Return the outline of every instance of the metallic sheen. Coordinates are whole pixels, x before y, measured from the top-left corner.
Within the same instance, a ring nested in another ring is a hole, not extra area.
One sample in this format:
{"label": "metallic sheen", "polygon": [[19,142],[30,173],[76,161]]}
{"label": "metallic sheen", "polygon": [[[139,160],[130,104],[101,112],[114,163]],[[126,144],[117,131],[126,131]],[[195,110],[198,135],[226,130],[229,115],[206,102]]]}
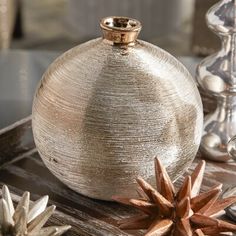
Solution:
{"label": "metallic sheen", "polygon": [[[226,214],[229,218],[235,222],[236,222],[236,204],[234,204],[232,205],[225,210]],[[236,186],[232,186],[230,187],[224,191],[224,192],[222,197],[225,198],[229,197],[236,196]]]}
{"label": "metallic sheen", "polygon": [[141,30],[141,23],[137,20],[125,17],[107,17],[103,19],[102,19],[100,23],[100,26],[103,32],[103,37],[108,40],[112,41],[113,44],[127,44],[134,43],[136,40]]}
{"label": "metallic sheen", "polygon": [[235,0],[222,0],[210,9],[207,15],[207,21],[209,28],[219,35],[222,41],[222,49],[217,53],[208,57],[201,62],[197,70],[197,79],[200,86],[204,91],[210,95],[213,95],[217,102],[217,109],[206,117],[204,125],[204,131],[200,148],[204,156],[209,159],[216,161],[226,161],[230,160],[227,150],[228,141],[236,134],[236,46],[236,26],[235,15],[236,9]]}
{"label": "metallic sheen", "polygon": [[[199,146],[202,133],[203,119],[202,103],[196,86],[191,76],[184,66],[173,57],[161,49],[149,43],[139,40],[129,43],[113,43],[105,38],[99,38],[73,48],[58,58],[48,69],[39,85],[34,99],[32,120],[35,143],[42,158],[46,165],[57,177],[71,188],[84,195],[94,198],[108,200],[114,195],[131,196],[135,194],[136,185],[135,178],[140,176],[154,183],[154,157],[158,156],[166,167],[172,179],[176,179],[191,163],[195,156]],[[126,29],[126,34],[133,34],[133,27]]]}
{"label": "metallic sheen", "polygon": [[229,142],[228,141],[227,150],[229,155],[232,159],[236,161],[236,136],[232,137],[234,138],[231,138]]}

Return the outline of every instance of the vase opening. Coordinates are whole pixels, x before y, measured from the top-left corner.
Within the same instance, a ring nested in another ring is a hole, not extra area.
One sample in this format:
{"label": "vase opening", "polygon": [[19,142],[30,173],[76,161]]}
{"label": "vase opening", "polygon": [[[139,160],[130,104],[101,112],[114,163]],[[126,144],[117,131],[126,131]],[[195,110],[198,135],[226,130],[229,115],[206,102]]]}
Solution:
{"label": "vase opening", "polygon": [[125,17],[118,17],[114,16],[112,17],[107,17],[102,19],[100,23],[101,28],[103,32],[103,37],[108,40],[111,41],[116,44],[128,44],[133,43],[135,42],[142,27],[140,22],[137,20],[131,18]]}

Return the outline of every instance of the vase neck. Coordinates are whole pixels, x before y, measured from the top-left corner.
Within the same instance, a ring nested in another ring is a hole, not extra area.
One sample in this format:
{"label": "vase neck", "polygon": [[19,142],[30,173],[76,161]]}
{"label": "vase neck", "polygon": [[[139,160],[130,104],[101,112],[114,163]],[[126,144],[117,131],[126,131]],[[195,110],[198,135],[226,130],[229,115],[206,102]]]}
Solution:
{"label": "vase neck", "polygon": [[114,44],[120,44],[125,45],[135,43],[140,32],[142,27],[140,22],[134,19],[133,19],[126,17],[118,17],[112,16],[114,17],[107,17],[101,20],[100,25],[101,28],[103,33],[103,38],[110,41]]}

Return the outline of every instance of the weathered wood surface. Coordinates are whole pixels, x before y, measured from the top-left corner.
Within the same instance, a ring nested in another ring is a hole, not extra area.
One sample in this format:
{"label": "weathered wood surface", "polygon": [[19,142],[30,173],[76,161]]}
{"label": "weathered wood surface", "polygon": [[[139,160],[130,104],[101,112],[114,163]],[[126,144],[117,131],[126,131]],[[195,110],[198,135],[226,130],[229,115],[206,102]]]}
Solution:
{"label": "weathered wood surface", "polygon": [[22,155],[27,156],[28,152],[31,152],[35,147],[32,136],[31,125],[31,118],[30,116],[17,122],[5,128],[0,130],[0,165],[4,164]]}
{"label": "weathered wood surface", "polygon": [[[65,235],[98,236],[109,236],[116,235],[123,236],[134,235],[141,236],[143,232],[124,232],[117,227],[117,220],[127,217],[135,213],[133,209],[115,203],[93,200],[76,193],[68,188],[53,176],[44,165],[37,152],[33,143],[33,139],[31,129],[30,117],[11,126],[6,128],[0,132],[0,185],[7,184],[14,195],[13,198],[17,201],[22,193],[26,190],[32,192],[32,201],[43,195],[49,195],[50,199],[50,204],[56,204],[57,210],[48,224],[70,224],[73,228]],[[236,185],[236,163],[219,163],[207,162],[207,167],[204,180],[203,190],[220,182],[224,183],[225,189],[229,186]],[[189,173],[195,167],[197,159],[191,167]],[[180,185],[182,178],[175,184]]]}

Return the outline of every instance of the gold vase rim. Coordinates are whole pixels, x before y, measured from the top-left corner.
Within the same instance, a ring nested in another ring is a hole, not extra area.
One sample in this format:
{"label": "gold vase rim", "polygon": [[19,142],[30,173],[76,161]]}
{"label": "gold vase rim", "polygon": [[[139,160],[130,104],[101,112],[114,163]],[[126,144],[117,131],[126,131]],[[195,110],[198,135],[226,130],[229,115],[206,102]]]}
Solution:
{"label": "gold vase rim", "polygon": [[101,20],[100,25],[102,29],[113,31],[132,32],[136,31],[140,31],[142,27],[141,23],[137,20],[129,17],[117,16],[109,16],[111,17],[106,17]]}
{"label": "gold vase rim", "polygon": [[133,42],[137,40],[138,35],[142,28],[142,27],[141,23],[137,20],[129,17],[117,16],[109,16],[111,17],[106,17],[101,20],[100,22],[100,26],[103,32],[103,34],[104,38],[115,43],[128,44]]}

